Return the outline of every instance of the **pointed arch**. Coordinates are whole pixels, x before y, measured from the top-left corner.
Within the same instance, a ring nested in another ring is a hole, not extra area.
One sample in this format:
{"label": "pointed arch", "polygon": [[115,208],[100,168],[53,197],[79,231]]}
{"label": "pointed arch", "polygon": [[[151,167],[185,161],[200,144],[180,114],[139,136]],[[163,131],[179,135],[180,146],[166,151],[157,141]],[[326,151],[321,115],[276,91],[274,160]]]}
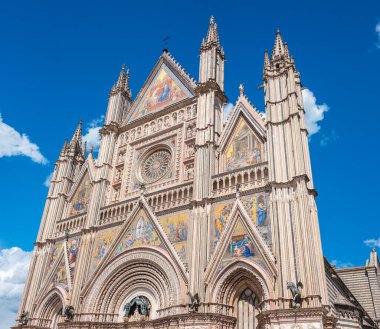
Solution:
{"label": "pointed arch", "polygon": [[[185,291],[185,284],[172,261],[168,255],[160,249],[156,247],[137,247],[125,251],[120,254],[107,265],[99,276],[94,279],[89,288],[84,295],[86,308],[83,313],[88,314],[88,321],[105,321],[103,314],[113,314],[111,319],[107,318],[107,321],[122,321],[122,315],[123,303],[136,295],[143,295],[147,297],[153,305],[153,309],[157,310],[181,303],[183,298],[181,292]],[[152,314],[152,319],[157,315]]]}
{"label": "pointed arch", "polygon": [[59,287],[55,287],[43,296],[38,299],[36,304],[38,307],[35,312],[35,316],[34,316],[37,326],[52,328],[53,324],[54,325],[62,319],[59,319],[59,315],[67,304],[67,293],[63,289]]}

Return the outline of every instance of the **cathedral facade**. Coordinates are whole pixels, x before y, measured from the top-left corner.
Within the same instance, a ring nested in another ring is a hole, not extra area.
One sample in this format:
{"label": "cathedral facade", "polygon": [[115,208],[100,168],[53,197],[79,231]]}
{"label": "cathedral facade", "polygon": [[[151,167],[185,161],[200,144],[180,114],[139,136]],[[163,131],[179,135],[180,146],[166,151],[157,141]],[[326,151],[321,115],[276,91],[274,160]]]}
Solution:
{"label": "cathedral facade", "polygon": [[279,329],[378,328],[375,321],[347,287],[337,272],[323,257],[309,152],[300,77],[287,45],[277,31],[272,53],[264,55],[263,86],[266,112],[259,112],[247,98],[242,84],[239,88],[240,95],[227,121],[223,121],[223,108],[227,101],[224,89],[224,71],[225,57],[215,21],[211,18],[207,34],[201,43],[199,78],[196,82],[167,50],[163,52],[137,96],[132,99],[129,83],[129,72],[123,68],[116,83],[111,90],[104,126],[100,131],[101,143],[96,160],[82,143],[82,123],[78,126],[71,140],[65,142],[55,166],[16,323],[14,328],[187,328],[191,329],[232,328],[242,329],[267,328]]}

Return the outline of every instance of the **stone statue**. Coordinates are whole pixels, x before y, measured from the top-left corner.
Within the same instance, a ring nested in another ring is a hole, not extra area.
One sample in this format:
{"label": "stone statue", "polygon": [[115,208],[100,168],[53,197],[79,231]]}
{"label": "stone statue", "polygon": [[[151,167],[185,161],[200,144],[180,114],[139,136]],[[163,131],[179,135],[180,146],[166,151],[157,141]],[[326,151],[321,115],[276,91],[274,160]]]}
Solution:
{"label": "stone statue", "polygon": [[301,281],[300,280],[297,284],[297,285],[292,282],[287,282],[287,288],[291,291],[293,298],[293,306],[294,308],[296,304],[301,305],[302,300],[301,295],[301,291],[299,290],[303,288],[303,285]]}
{"label": "stone statue", "polygon": [[20,325],[27,325],[29,312],[28,312],[24,310],[22,313],[21,312],[19,323],[20,321]]}
{"label": "stone statue", "polygon": [[198,293],[195,293],[193,296],[190,292],[186,293],[189,295],[191,303],[189,305],[191,310],[193,310],[193,312],[198,312],[198,308],[200,304],[200,299]]}
{"label": "stone statue", "polygon": [[70,321],[73,320],[74,316],[74,307],[70,305],[69,305],[65,307],[64,312],[64,317],[66,317],[66,320]]}
{"label": "stone statue", "polygon": [[151,306],[150,302],[149,301],[146,297],[142,296],[137,296],[124,306],[124,317],[127,317],[132,316],[138,309],[138,313],[142,315],[143,316],[148,317],[150,312]]}

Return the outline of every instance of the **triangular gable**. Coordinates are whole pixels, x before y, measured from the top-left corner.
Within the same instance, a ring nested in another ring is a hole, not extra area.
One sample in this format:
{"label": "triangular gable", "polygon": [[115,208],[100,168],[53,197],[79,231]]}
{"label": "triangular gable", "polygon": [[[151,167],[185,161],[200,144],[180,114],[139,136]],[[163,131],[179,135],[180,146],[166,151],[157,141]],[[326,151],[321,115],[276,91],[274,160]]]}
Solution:
{"label": "triangular gable", "polygon": [[113,257],[119,254],[122,252],[134,247],[143,246],[152,246],[163,247],[162,242],[153,224],[146,211],[142,207],[138,212],[135,217],[130,224],[127,230],[123,233],[122,237],[118,239],[118,243],[116,247],[113,251]]}
{"label": "triangular gable", "polygon": [[68,202],[69,200],[68,209],[66,215],[67,217],[76,215],[87,211],[89,205],[94,177],[93,172],[94,172],[92,164],[92,157],[89,157],[83,166],[75,179],[75,182],[72,187],[68,195]]}
{"label": "triangular gable", "polygon": [[169,106],[194,96],[195,82],[174,59],[170,54],[164,53],[160,58],[133,103],[130,113],[127,118],[128,123],[143,117],[149,114],[157,112]]}
{"label": "triangular gable", "polygon": [[274,275],[276,270],[274,257],[266,243],[262,239],[260,233],[254,225],[240,200],[238,198],[235,203],[225,226],[221,234],[220,239],[214,254],[209,261],[209,265],[206,270],[206,280],[221,272],[227,265],[235,261],[242,260],[248,261],[253,263],[265,270],[269,274]]}
{"label": "triangular gable", "polygon": [[223,171],[231,171],[263,161],[264,157],[264,150],[265,134],[260,125],[249,115],[250,111],[246,110],[243,104],[239,104],[233,116],[229,121],[222,135],[219,148],[221,151],[221,155],[220,159]]}
{"label": "triangular gable", "polygon": [[261,115],[256,108],[252,105],[244,94],[240,95],[229,117],[221,135],[219,142],[219,149],[223,149],[227,143],[238,121],[241,117],[245,119],[248,124],[253,130],[254,132],[263,143],[266,137],[266,133],[265,122]]}
{"label": "triangular gable", "polygon": [[47,263],[46,274],[45,279],[42,286],[44,288],[40,291],[45,291],[53,287],[59,287],[67,291],[71,290],[72,284],[74,278],[77,256],[79,251],[80,241],[80,237],[73,237],[67,241],[63,241],[56,242],[53,246]]}
{"label": "triangular gable", "polygon": [[[157,247],[168,253],[170,257],[174,260],[184,279],[187,280],[186,270],[174,248],[166,236],[157,218],[152,211],[143,196],[141,196],[139,201],[136,205],[123,225],[121,229],[117,228],[118,234],[112,237],[112,241],[107,243],[109,247],[103,250],[95,245],[96,251],[102,255],[99,264],[91,277],[93,278],[97,277],[113,258],[126,251],[140,247]],[[90,283],[94,279],[90,279],[87,283],[84,291],[88,289]]]}

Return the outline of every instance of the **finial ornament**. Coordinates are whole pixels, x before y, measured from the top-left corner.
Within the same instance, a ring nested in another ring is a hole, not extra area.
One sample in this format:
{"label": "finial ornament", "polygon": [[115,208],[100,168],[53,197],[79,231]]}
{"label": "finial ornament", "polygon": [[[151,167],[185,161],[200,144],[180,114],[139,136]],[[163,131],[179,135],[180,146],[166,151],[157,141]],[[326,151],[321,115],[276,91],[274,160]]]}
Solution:
{"label": "finial ornament", "polygon": [[215,16],[211,15],[210,20],[210,24],[214,24],[214,17]]}
{"label": "finial ornament", "polygon": [[244,83],[241,83],[239,86],[239,90],[240,96],[243,96],[245,94]]}

